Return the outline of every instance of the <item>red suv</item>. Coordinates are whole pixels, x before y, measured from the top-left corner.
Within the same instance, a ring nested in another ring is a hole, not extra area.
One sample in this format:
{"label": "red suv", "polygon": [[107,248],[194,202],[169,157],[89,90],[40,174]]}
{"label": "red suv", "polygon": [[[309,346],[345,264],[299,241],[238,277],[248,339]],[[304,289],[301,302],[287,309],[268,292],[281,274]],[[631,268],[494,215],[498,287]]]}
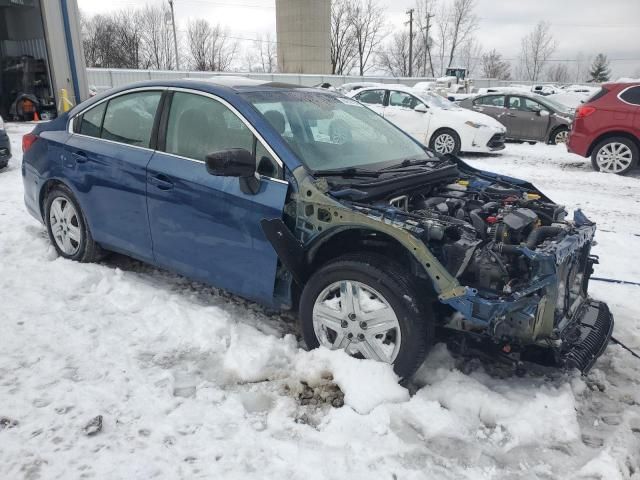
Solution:
{"label": "red suv", "polygon": [[577,108],[567,144],[569,151],[585,157],[591,156],[593,168],[598,171],[620,174],[626,174],[638,164],[640,153],[640,82],[634,83],[612,83],[604,84],[601,90],[593,96],[585,103]]}

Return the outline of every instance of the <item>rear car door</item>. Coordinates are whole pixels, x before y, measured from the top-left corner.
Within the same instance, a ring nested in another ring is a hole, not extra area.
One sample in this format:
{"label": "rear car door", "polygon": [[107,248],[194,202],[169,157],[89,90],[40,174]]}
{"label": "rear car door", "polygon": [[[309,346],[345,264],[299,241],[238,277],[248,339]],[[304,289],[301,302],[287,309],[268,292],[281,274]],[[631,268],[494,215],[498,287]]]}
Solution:
{"label": "rear car door", "polygon": [[85,213],[95,240],[107,248],[147,260],[152,259],[151,237],[147,215],[146,198],[146,167],[153,154],[151,140],[159,105],[164,89],[149,89],[119,94],[91,107],[74,118],[71,135],[65,145],[63,164],[65,176],[71,184]]}
{"label": "rear car door", "polygon": [[389,90],[388,104],[384,111],[384,117],[421,142],[426,144],[428,141],[428,132],[430,112],[418,112],[413,109],[420,104],[426,106],[423,102],[416,97],[406,92]]}
{"label": "rear car door", "polygon": [[359,93],[353,98],[364,104],[372,110],[381,115],[385,114],[384,113],[385,103],[385,99],[387,91],[383,89],[377,89],[373,90],[366,90]]}
{"label": "rear car door", "polygon": [[513,129],[508,137],[525,140],[544,140],[549,122],[549,115],[541,114],[541,109],[547,110],[542,105],[526,97],[518,96],[509,96],[507,101],[508,111],[507,116]]}
{"label": "rear car door", "polygon": [[472,109],[479,112],[490,116],[507,126],[504,117],[506,113],[505,104],[505,95],[488,95],[479,97],[473,100]]}
{"label": "rear car door", "polygon": [[[274,249],[264,235],[260,223],[261,219],[282,218],[288,183],[283,180],[282,164],[268,146],[256,136],[255,131],[226,101],[200,92],[171,91],[167,112],[163,116],[158,148],[148,165],[148,210],[153,243],[153,252],[156,263],[240,295],[268,304],[273,304],[273,293],[278,259]],[[254,153],[261,172],[259,189],[256,194],[244,192],[238,178],[214,176],[207,172],[204,161],[207,154],[231,148],[244,148]]]}

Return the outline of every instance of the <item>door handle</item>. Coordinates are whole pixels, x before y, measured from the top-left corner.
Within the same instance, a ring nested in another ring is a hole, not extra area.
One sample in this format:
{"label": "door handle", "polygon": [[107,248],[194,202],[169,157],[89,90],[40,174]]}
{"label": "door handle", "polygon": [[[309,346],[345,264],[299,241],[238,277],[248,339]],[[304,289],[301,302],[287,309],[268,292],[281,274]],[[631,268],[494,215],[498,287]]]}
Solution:
{"label": "door handle", "polygon": [[85,163],[89,160],[86,153],[82,151],[77,151],[72,154],[72,156],[76,163]]}
{"label": "door handle", "polygon": [[150,176],[150,182],[158,188],[162,190],[171,190],[174,186],[173,182],[171,181],[169,177],[163,174],[158,174]]}

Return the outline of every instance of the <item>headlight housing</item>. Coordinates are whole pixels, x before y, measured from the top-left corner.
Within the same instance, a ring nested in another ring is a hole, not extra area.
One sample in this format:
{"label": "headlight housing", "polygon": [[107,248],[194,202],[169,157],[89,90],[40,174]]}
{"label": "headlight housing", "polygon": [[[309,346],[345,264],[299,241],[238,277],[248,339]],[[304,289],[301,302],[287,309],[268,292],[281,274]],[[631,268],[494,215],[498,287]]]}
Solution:
{"label": "headlight housing", "polygon": [[466,121],[465,124],[472,127],[473,128],[479,129],[480,128],[488,128],[488,126],[484,124],[478,123],[471,121]]}

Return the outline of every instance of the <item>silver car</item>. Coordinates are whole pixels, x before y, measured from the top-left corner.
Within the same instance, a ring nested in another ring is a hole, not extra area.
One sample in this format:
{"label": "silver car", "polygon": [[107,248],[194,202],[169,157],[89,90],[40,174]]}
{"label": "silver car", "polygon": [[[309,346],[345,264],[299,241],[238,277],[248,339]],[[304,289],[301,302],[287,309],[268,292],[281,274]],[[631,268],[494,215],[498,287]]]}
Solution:
{"label": "silver car", "polygon": [[506,138],[512,140],[535,142],[539,141],[551,144],[565,143],[573,120],[573,110],[568,107],[548,98],[522,92],[512,93],[502,92],[498,93],[490,93],[462,100],[458,105],[491,116],[507,127]]}

